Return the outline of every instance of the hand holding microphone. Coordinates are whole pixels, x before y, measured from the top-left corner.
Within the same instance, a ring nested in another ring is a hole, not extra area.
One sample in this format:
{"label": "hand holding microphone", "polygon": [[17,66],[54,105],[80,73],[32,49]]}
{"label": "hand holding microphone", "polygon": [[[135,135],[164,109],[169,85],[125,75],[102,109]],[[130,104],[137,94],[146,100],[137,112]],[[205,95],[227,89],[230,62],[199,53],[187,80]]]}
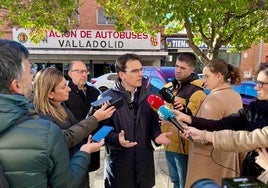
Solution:
{"label": "hand holding microphone", "polygon": [[[169,108],[164,105],[164,101],[159,96],[155,95],[150,95],[147,100],[150,106],[156,111],[157,111],[159,116],[165,120],[169,121],[179,129],[180,131],[185,132],[183,127],[182,127],[176,119],[174,114]],[[192,138],[189,136],[188,138],[192,141]]]}
{"label": "hand holding microphone", "polygon": [[167,88],[163,87],[165,88],[163,88],[159,91],[159,95],[163,98],[163,100],[169,103],[175,104],[174,103],[175,97],[172,92],[173,91],[171,91]]}
{"label": "hand holding microphone", "polygon": [[[175,115],[167,106],[163,105],[158,108],[158,112],[159,116],[163,118],[163,119],[168,121],[170,122],[178,128],[181,132],[185,133],[185,131],[183,127],[181,125],[176,119]],[[193,141],[192,137],[189,135],[187,138],[192,141]]]}
{"label": "hand holding microphone", "polygon": [[[159,108],[159,107],[164,105],[164,100],[160,97],[156,95],[153,94],[149,96],[147,100],[150,106],[153,110],[157,112],[157,111]],[[168,137],[169,136],[173,134],[172,132],[164,132],[165,133],[161,133],[159,136],[155,138],[155,142],[159,144],[167,145],[168,144],[171,142]]]}
{"label": "hand holding microphone", "polygon": [[[179,97],[175,97],[170,89],[163,87],[165,88],[163,88],[159,91],[159,95],[163,98],[163,100],[169,103],[173,104],[175,110],[176,109],[182,111],[187,109],[183,104],[181,100],[183,99],[180,98],[179,100]],[[184,98],[183,100],[185,100]]]}

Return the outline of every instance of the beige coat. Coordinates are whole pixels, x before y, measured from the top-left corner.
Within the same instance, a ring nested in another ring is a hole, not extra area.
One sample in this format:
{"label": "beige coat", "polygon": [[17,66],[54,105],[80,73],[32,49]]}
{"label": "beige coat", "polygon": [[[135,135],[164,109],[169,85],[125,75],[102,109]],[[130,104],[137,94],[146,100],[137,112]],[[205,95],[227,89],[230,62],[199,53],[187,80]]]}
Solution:
{"label": "beige coat", "polygon": [[213,147],[217,150],[229,151],[240,152],[246,152],[251,151],[258,148],[263,147],[267,148],[268,144],[268,126],[266,126],[261,129],[255,129],[255,130],[251,132],[245,131],[237,131],[227,130],[217,131],[213,132]]}
{"label": "beige coat", "polygon": [[[212,179],[221,185],[221,179],[224,177],[237,176],[236,171],[240,172],[241,159],[238,153],[234,153],[218,151],[212,151],[213,148],[211,144],[203,145],[199,143],[190,143],[189,155],[188,162],[188,168],[185,187],[188,188],[196,181],[202,178],[208,178]],[[231,114],[237,111],[242,108],[242,99],[240,95],[233,90],[229,84],[224,84],[211,91],[211,92],[205,99],[201,105],[198,111],[196,116],[205,118],[210,119],[218,120]],[[232,169],[234,170],[229,170],[228,168]]]}
{"label": "beige coat", "polygon": [[[268,143],[268,126],[265,126],[265,127],[261,129],[257,129],[251,132],[245,131],[238,131],[226,130],[213,132],[213,147],[217,150],[229,151],[242,152],[246,152],[251,151],[260,147],[266,147],[267,149]],[[261,181],[265,183],[268,183],[268,171],[265,171],[257,178]]]}

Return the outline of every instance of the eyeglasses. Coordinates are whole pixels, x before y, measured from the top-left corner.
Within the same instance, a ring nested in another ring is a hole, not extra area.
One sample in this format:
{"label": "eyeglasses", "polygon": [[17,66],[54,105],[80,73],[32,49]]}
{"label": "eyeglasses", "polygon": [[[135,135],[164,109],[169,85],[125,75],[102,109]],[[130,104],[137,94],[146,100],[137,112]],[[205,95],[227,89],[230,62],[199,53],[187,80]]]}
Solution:
{"label": "eyeglasses", "polygon": [[77,72],[79,74],[83,74],[84,73],[88,74],[90,73],[86,70],[82,70],[76,69],[75,70],[71,70],[71,72]]}
{"label": "eyeglasses", "polygon": [[267,85],[268,83],[268,82],[256,81],[256,85],[260,88],[263,88],[263,85]]}
{"label": "eyeglasses", "polygon": [[130,71],[126,70],[123,72],[135,73],[136,74],[143,71],[143,68],[139,68],[141,69],[137,69],[129,70]]}

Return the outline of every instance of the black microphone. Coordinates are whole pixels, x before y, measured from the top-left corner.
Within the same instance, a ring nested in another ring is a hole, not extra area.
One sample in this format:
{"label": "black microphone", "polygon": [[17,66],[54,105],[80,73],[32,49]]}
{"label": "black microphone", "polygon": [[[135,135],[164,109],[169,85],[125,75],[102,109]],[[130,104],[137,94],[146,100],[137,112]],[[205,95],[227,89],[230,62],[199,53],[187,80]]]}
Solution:
{"label": "black microphone", "polygon": [[163,87],[165,88],[162,88],[159,92],[159,94],[163,99],[164,100],[169,103],[172,103],[173,105],[175,98],[175,97],[172,92],[172,91],[167,88]]}
{"label": "black microphone", "polygon": [[[172,92],[169,88],[163,87],[165,88],[163,88],[159,91],[159,95],[161,96],[163,100],[174,105],[175,99],[175,97]],[[187,111],[189,115],[191,115],[191,111],[189,110],[188,110],[187,106],[186,106],[182,104],[183,105],[183,109],[179,110],[183,112],[183,113],[187,113]]]}
{"label": "black microphone", "polygon": [[[180,131],[185,132],[184,129],[176,119],[175,115],[167,106],[163,105],[159,107],[158,110],[158,115],[164,119],[165,120],[169,121],[179,129]],[[193,141],[192,137],[189,135],[187,138],[192,141]]]}
{"label": "black microphone", "polygon": [[106,96],[104,97],[99,99],[91,103],[91,107],[92,106],[97,109],[101,107],[104,103],[109,101],[109,103],[112,98],[110,96]]}
{"label": "black microphone", "polygon": [[106,96],[106,97],[101,98],[91,103],[91,106],[86,116],[86,118],[87,118],[93,114],[95,110],[101,108],[101,107],[104,103],[109,101],[109,103],[112,98],[110,96]]}

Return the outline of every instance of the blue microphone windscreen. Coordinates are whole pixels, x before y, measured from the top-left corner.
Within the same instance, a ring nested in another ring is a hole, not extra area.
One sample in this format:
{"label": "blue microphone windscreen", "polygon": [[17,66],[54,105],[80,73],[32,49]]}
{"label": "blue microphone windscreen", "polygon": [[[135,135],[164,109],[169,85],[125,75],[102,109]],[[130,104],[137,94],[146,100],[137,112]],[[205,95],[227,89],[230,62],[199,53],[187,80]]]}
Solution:
{"label": "blue microphone windscreen", "polygon": [[158,111],[158,115],[164,119],[164,120],[168,120],[170,118],[174,118],[175,116],[174,114],[167,106],[163,105],[159,107]]}

